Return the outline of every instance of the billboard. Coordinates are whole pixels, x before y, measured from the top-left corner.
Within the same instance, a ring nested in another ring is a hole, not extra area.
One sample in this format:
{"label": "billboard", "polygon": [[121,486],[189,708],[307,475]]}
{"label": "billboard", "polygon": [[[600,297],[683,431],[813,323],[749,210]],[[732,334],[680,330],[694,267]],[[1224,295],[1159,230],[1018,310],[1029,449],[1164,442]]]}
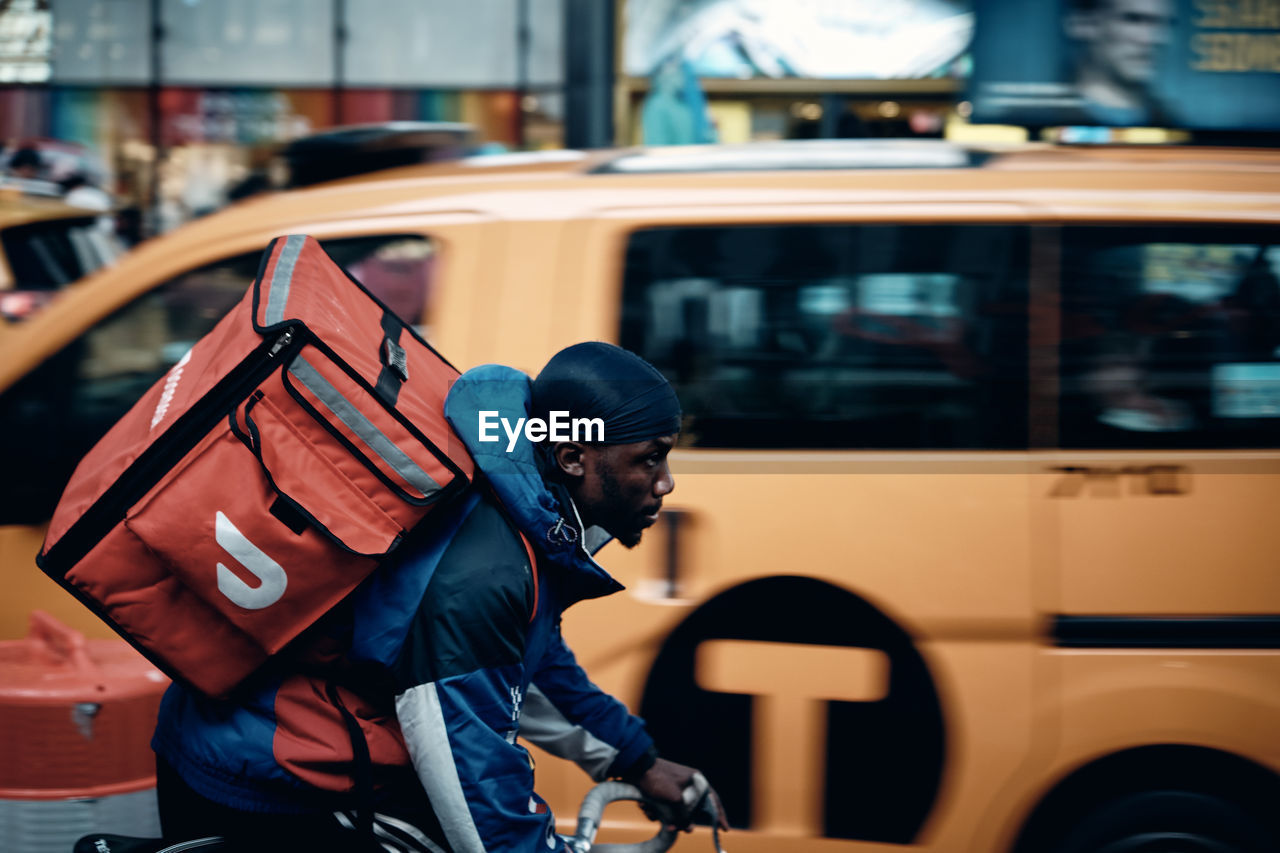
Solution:
{"label": "billboard", "polygon": [[973,121],[1027,125],[1149,126],[1213,130],[1280,130],[1280,0],[1057,0],[1029,3],[1024,0],[976,0],[972,74],[969,91]]}
{"label": "billboard", "polygon": [[973,24],[970,0],[700,0],[626,0],[622,67],[628,76],[651,77],[667,62],[686,63],[699,78],[897,79],[962,77]]}

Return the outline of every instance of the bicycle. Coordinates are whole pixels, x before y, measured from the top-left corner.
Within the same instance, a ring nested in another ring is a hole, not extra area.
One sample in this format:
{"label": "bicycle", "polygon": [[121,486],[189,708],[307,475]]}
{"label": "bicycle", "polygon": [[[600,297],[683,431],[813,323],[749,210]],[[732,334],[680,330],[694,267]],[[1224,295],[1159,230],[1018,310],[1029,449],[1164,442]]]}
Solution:
{"label": "bicycle", "polygon": [[[679,831],[675,828],[678,823],[702,817],[709,820],[716,853],[724,853],[719,841],[718,812],[708,784],[702,774],[695,774],[692,785],[685,789],[682,809],[646,798],[635,786],[621,782],[611,781],[598,784],[586,794],[579,809],[577,825],[573,836],[563,837],[571,853],[665,853],[673,846]],[[212,853],[232,853],[232,849],[222,837],[209,837],[176,842],[164,839],[131,837],[100,833],[94,833],[83,837],[76,842],[73,853]],[[605,806],[618,801],[636,801],[647,807],[646,812],[661,822],[661,828],[655,836],[643,842],[594,844]]]}

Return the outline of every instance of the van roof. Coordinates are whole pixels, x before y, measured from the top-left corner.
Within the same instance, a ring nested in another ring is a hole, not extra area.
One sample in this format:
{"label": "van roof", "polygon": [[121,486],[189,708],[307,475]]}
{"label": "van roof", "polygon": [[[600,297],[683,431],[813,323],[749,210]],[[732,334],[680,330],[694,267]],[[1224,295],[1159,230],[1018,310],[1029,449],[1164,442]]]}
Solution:
{"label": "van roof", "polygon": [[[1014,168],[1064,166],[1132,165],[1169,163],[1280,168],[1280,159],[1274,149],[1146,145],[1065,146],[1049,143],[963,144],[942,140],[862,140],[799,140],[734,144],[620,148],[590,151],[564,150],[473,156],[449,163],[413,167],[400,171],[406,178],[413,172],[437,175],[531,170],[589,174],[692,173],[845,170],[888,168],[917,169],[944,168]],[[355,181],[377,179],[377,174],[349,179]]]}
{"label": "van roof", "polygon": [[202,227],[229,226],[241,216],[300,225],[355,216],[468,211],[496,218],[525,219],[571,218],[609,209],[755,203],[810,203],[867,200],[885,201],[978,200],[1032,203],[1046,210],[1090,192],[1092,214],[1110,205],[1133,209],[1131,191],[1210,192],[1233,206],[1249,193],[1275,207],[1280,189],[1280,152],[1273,150],[1150,146],[1073,148],[1043,144],[1008,146],[963,146],[939,140],[903,141],[856,140],[589,151],[555,151],[468,158],[448,163],[407,166],[298,190],[257,197],[202,220]]}
{"label": "van roof", "polygon": [[[344,221],[379,218],[389,223],[404,215],[460,214],[510,220],[572,219],[620,209],[681,210],[742,208],[746,205],[990,202],[1031,206],[1044,218],[1080,216],[1149,219],[1152,193],[1161,193],[1170,216],[1276,221],[1280,207],[1280,150],[1177,147],[1065,147],[1039,143],[1005,146],[963,146],[944,141],[827,140],[662,149],[561,150],[473,157],[451,162],[405,166],[303,188],[253,196],[142,245],[122,258],[116,269],[147,263],[153,252],[182,252],[193,246],[239,234],[260,233],[267,223],[275,234],[326,231]],[[672,168],[630,166],[646,162],[671,164]],[[801,168],[805,160],[822,162],[821,167]],[[1196,193],[1195,203],[1185,201],[1185,193]]]}
{"label": "van roof", "polygon": [[[804,181],[803,175],[814,172],[816,184],[829,183],[834,171],[851,175],[882,171],[925,173],[958,170],[972,174],[1004,171],[1049,173],[1135,171],[1280,173],[1280,152],[1273,149],[1213,148],[1182,146],[1101,146],[1075,147],[1041,143],[997,145],[964,145],[941,140],[805,140],[727,145],[640,147],[588,151],[558,150],[475,156],[448,162],[408,166],[346,178],[316,187],[373,188],[385,192],[395,184],[413,184],[446,192],[459,191],[462,183],[472,178],[477,186],[528,179],[534,186],[555,178],[604,180],[613,177],[650,175],[648,186],[689,186],[689,180],[705,176],[720,185],[746,173],[761,175],[752,185],[765,186],[775,174],[783,182]],[[1172,184],[1186,184],[1188,179],[1170,178]]]}
{"label": "van roof", "polygon": [[90,218],[98,214],[94,211],[66,204],[58,199],[30,195],[11,185],[0,184],[0,230],[16,226],[61,219]]}

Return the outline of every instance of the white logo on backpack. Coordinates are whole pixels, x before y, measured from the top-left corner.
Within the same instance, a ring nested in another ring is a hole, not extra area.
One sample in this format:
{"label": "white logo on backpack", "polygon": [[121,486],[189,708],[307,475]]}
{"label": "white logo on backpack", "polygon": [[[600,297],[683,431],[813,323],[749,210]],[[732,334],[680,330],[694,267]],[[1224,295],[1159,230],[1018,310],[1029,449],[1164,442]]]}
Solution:
{"label": "white logo on backpack", "polygon": [[191,350],[188,350],[170,371],[166,378],[161,397],[154,412],[149,428],[153,430],[166,414],[175,394],[185,366],[191,357]]}
{"label": "white logo on backpack", "polygon": [[287,576],[282,566],[246,538],[222,512],[218,510],[216,514],[215,540],[223,548],[245,568],[261,581],[258,587],[251,587],[222,563],[217,563],[217,586],[219,591],[236,605],[249,610],[263,609],[277,602],[284,594],[287,584]]}

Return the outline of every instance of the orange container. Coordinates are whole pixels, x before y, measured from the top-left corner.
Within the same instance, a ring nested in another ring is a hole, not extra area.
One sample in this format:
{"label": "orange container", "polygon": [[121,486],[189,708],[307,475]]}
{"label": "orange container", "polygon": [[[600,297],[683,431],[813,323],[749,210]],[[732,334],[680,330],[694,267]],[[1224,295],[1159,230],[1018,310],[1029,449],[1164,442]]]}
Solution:
{"label": "orange container", "polygon": [[29,635],[25,639],[0,642],[0,800],[49,800],[110,797],[155,787],[154,757],[149,745],[161,696],[169,680],[123,640],[88,640],[44,613],[39,611],[31,613]]}

